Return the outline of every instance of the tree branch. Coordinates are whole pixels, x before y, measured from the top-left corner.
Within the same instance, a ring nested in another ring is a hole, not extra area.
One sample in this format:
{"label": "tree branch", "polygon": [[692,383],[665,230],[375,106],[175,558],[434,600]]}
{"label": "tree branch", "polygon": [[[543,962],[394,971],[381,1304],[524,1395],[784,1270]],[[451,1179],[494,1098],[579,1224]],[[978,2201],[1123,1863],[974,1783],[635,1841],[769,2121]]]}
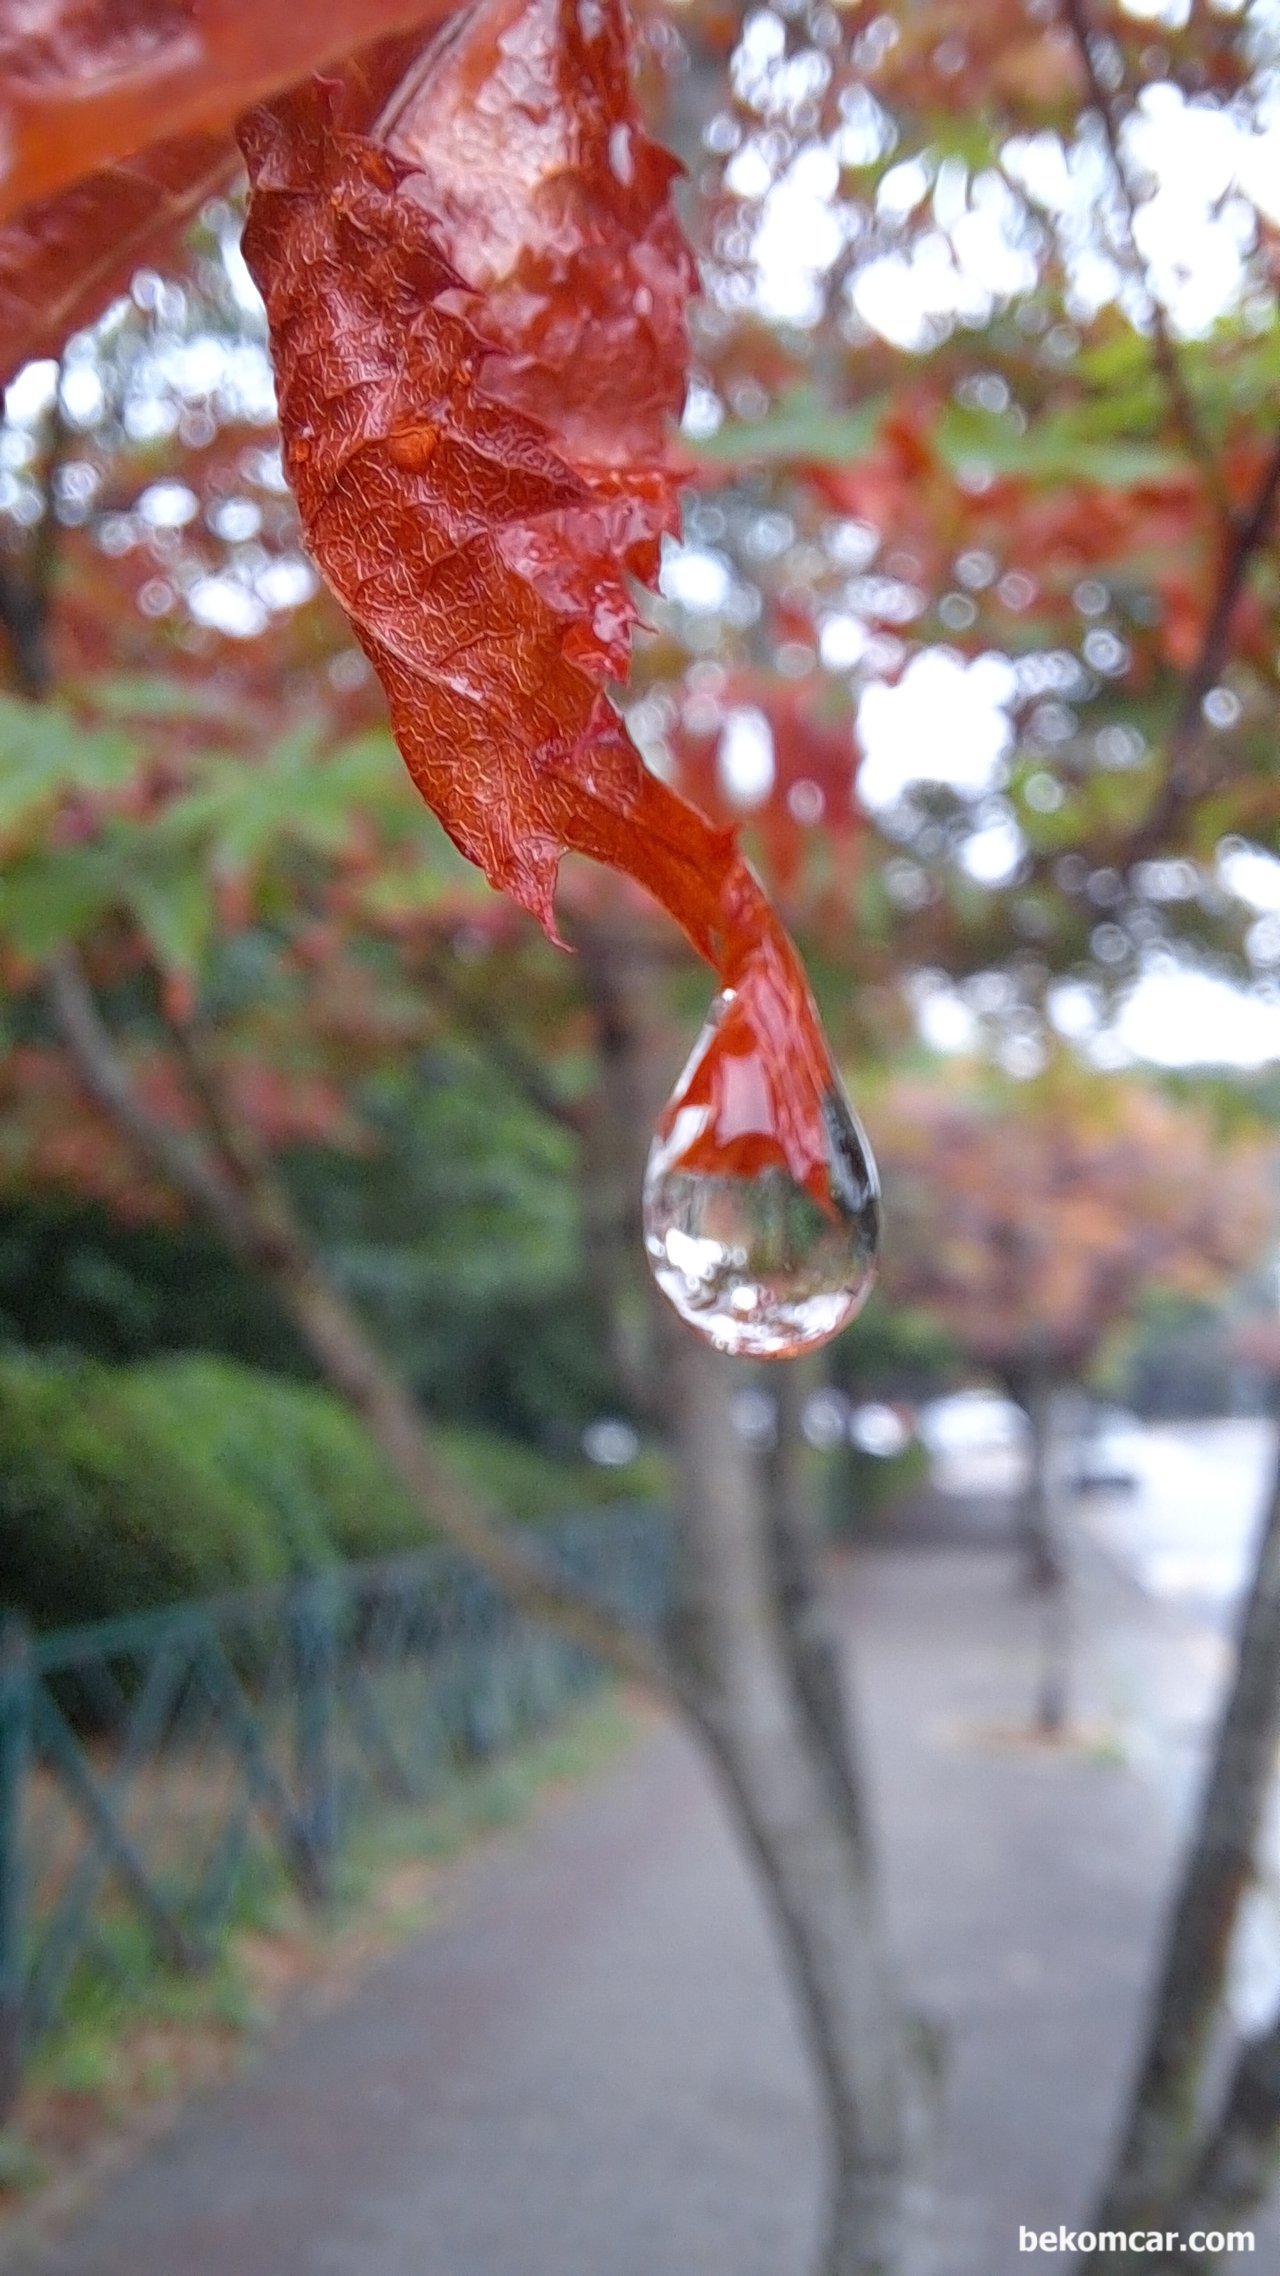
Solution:
{"label": "tree branch", "polygon": [[425,1519],[484,1570],[524,1613],[551,1623],[624,1676],[663,1696],[683,1697],[683,1685],[664,1652],[597,1599],[555,1575],[545,1560],[513,1538],[452,1472],[433,1444],[415,1405],[306,1240],[287,1195],[257,1146],[256,1137],[239,1123],[216,1076],[188,1034],[183,1044],[188,1066],[200,1067],[199,1088],[217,1144],[216,1153],[172,1130],[142,1099],[98,1008],[78,957],[68,948],[50,961],[46,989],[53,1016],[86,1090],[153,1168],[205,1217],[271,1287],[310,1351],[325,1382],[355,1410]]}
{"label": "tree branch", "polygon": [[61,528],[57,514],[56,483],[67,452],[68,432],[63,406],[63,365],[59,359],[53,397],[46,420],[45,442],[40,479],[43,511],[32,535],[29,558],[29,581],[36,620],[42,628],[48,623],[58,559]]}
{"label": "tree branch", "polygon": [[205,1148],[164,1121],[148,1107],[106,1027],[75,949],[63,948],[50,958],[45,969],[46,994],[56,1027],[69,1052],[85,1090],[146,1161],[240,1253],[254,1263],[253,1230],[232,1183]]}
{"label": "tree branch", "polygon": [[771,1558],[774,1590],[780,1611],[779,1636],[789,1659],[796,1696],[808,1718],[831,1784],[833,1806],[843,1814],[860,1856],[875,1870],[871,1820],[849,1726],[841,1660],[841,1640],[821,1580],[822,1530],[808,1481],[802,1421],[805,1398],[816,1377],[812,1366],[795,1360],[777,1371],[775,1440],[772,1448],[761,1457],[759,1487]]}
{"label": "tree branch", "polygon": [[7,636],[15,683],[20,694],[32,701],[39,701],[50,693],[52,669],[47,640],[47,626],[59,531],[54,494],[57,473],[64,457],[66,434],[61,398],[61,365],[49,418],[40,479],[42,512],[19,563],[0,563],[0,625]]}
{"label": "tree branch", "polygon": [[[1245,2040],[1239,2049],[1217,2123],[1202,2152],[1194,2180],[1169,2223],[1182,2234],[1230,2228],[1265,2201],[1273,2185],[1280,2156],[1280,2012],[1266,2030]],[[1184,2248],[1175,2265],[1195,2276],[1208,2276],[1217,2256],[1190,2255]]]}
{"label": "tree branch", "polygon": [[450,982],[437,962],[430,967],[427,984],[442,998],[448,1014],[484,1052],[504,1077],[540,1115],[579,1138],[582,1134],[583,1116],[579,1109],[561,1097],[545,1076],[538,1060],[507,1032],[488,1010]]}
{"label": "tree branch", "polygon": [[682,948],[641,935],[627,918],[615,914],[602,922],[575,918],[570,938],[579,956],[583,991],[594,1025],[598,1070],[597,1086],[583,1130],[581,1210],[587,1269],[613,1368],[636,1413],[661,1417],[666,1407],[663,1371],[653,1327],[665,1308],[653,1309],[654,1287],[642,1264],[642,1193],[650,1134],[674,1073],[658,1040],[663,1027],[653,1008],[662,970],[685,954]]}
{"label": "tree branch", "polygon": [[1205,627],[1199,656],[1188,680],[1173,739],[1186,738],[1198,727],[1202,700],[1219,678],[1227,660],[1232,619],[1252,560],[1267,538],[1269,525],[1280,491],[1280,441],[1276,443],[1249,508],[1233,522],[1232,535],[1224,553],[1215,600]]}
{"label": "tree branch", "polygon": [[1086,0],[1061,0],[1062,14],[1078,52],[1088,88],[1090,104],[1099,117],[1124,215],[1125,252],[1130,272],[1145,294],[1152,330],[1153,355],[1185,447],[1202,472],[1219,520],[1229,530],[1235,519],[1216,452],[1205,431],[1168,326],[1165,310],[1155,294],[1137,239],[1138,202],[1124,154],[1122,136],[1124,113],[1101,80]]}
{"label": "tree branch", "polygon": [[31,701],[37,701],[49,691],[51,671],[45,639],[44,615],[31,584],[9,563],[0,560],[0,624],[8,644],[14,684],[21,695]]}
{"label": "tree branch", "polygon": [[1196,659],[1188,675],[1167,744],[1165,778],[1157,802],[1124,846],[1124,858],[1130,866],[1158,850],[1182,803],[1200,797],[1213,786],[1200,762],[1204,730],[1202,708],[1206,695],[1218,683],[1229,659],[1232,623],[1253,559],[1266,542],[1280,492],[1280,440],[1276,441],[1248,510],[1233,521],[1222,559],[1216,590]]}

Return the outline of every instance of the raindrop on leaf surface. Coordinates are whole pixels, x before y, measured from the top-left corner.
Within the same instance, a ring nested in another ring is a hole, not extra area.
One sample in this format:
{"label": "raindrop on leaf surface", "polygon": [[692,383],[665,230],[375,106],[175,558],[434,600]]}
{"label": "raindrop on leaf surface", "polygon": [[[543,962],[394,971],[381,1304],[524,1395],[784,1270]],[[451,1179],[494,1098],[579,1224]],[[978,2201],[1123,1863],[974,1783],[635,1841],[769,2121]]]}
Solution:
{"label": "raindrop on leaf surface", "polygon": [[854,1319],[873,1285],[879,1226],[879,1187],[871,1150],[835,1074],[816,1023],[797,1041],[768,1016],[778,1000],[746,988],[720,995],[660,1122],[650,1153],[643,1196],[646,1249],[657,1282],[682,1318],[725,1353],[749,1357],[791,1357],[824,1343]]}

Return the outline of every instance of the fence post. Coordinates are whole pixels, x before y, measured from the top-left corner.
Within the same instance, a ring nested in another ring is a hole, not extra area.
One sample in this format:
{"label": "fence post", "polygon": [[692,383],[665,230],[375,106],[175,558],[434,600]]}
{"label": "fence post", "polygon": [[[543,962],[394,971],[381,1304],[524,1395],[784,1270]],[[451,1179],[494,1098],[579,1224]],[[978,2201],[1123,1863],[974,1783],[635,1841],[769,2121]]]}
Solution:
{"label": "fence post", "polygon": [[25,1984],[26,1866],[22,1843],[22,1810],[29,1757],[33,1668],[30,1634],[26,1623],[18,1614],[0,1614],[0,2122],[7,2116],[16,2099],[21,2081],[24,2031]]}
{"label": "fence post", "polygon": [[332,1893],[332,1872],[338,1841],[338,1794],[332,1741],[338,1674],[340,1586],[335,1575],[316,1575],[298,1581],[290,1592],[289,1620],[293,1644],[296,1697],[295,1750],[299,1805],[299,1838],[295,1866],[303,1894],[312,1901],[324,1901]]}

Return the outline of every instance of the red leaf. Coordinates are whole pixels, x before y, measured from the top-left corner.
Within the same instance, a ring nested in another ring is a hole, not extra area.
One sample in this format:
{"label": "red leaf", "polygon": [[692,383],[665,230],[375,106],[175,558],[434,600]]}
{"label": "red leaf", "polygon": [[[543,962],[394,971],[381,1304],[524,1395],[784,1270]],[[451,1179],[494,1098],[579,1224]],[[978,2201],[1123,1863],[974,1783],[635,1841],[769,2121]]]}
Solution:
{"label": "red leaf", "polygon": [[372,126],[365,81],[315,81],[242,124],[253,193],[244,253],[268,304],[286,463],[312,551],[383,681],[398,742],[419,788],[459,848],[554,933],[553,894],[561,854],[572,848],[643,882],[740,996],[734,1035],[751,1025],[768,1066],[767,1096],[792,1102],[768,1141],[797,1178],[827,1190],[821,1105],[832,1072],[795,954],[734,842],[647,772],[601,687],[625,669],[635,609],[624,576],[654,574],[661,531],[676,527],[674,480],[662,433],[685,385],[683,307],[695,277],[667,198],[673,163],[646,139],[630,90],[622,0],[485,0],[428,48]]}
{"label": "red leaf", "polygon": [[39,6],[13,7],[0,31],[0,142],[6,157],[0,192],[0,220],[153,146],[158,140],[213,133],[227,136],[241,110],[369,41],[440,19],[453,0],[307,0],[295,7],[266,5],[254,0],[138,0],[40,0]]}
{"label": "red leaf", "polygon": [[0,143],[6,161],[0,185],[0,387],[30,357],[58,352],[69,333],[94,319],[144,259],[163,259],[193,214],[236,168],[233,121],[244,107],[375,36],[437,20],[452,0],[311,0],[294,10],[265,8],[249,0],[203,0],[198,14],[176,0],[131,0],[105,8],[88,0],[47,0],[35,11],[12,10],[13,23],[0,31]]}
{"label": "red leaf", "polygon": [[0,229],[0,387],[27,359],[57,353],[70,333],[94,319],[146,258],[163,258],[192,215],[236,169],[235,145],[225,136],[195,135],[155,144],[139,157],[88,177],[50,199],[33,204]]}

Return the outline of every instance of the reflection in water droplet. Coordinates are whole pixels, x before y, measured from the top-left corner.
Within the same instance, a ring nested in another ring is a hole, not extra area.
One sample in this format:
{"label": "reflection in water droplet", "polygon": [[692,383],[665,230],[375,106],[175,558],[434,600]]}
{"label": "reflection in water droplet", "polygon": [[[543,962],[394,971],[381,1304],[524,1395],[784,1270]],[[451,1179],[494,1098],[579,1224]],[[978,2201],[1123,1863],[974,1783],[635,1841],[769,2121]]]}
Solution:
{"label": "reflection in water droplet", "polygon": [[[647,1254],[656,1280],[681,1317],[727,1354],[787,1358],[822,1344],[850,1323],[873,1286],[879,1225],[878,1181],[870,1148],[833,1072],[818,1109],[822,1129],[815,1134],[826,1175],[799,1184],[780,1157],[767,1112],[771,1087],[744,1079],[752,1069],[739,1041],[726,1052],[722,1022],[730,996],[719,999],[651,1147],[645,1184],[644,1215]],[[725,1108],[740,1108],[749,1095],[755,1109],[749,1130]]]}

